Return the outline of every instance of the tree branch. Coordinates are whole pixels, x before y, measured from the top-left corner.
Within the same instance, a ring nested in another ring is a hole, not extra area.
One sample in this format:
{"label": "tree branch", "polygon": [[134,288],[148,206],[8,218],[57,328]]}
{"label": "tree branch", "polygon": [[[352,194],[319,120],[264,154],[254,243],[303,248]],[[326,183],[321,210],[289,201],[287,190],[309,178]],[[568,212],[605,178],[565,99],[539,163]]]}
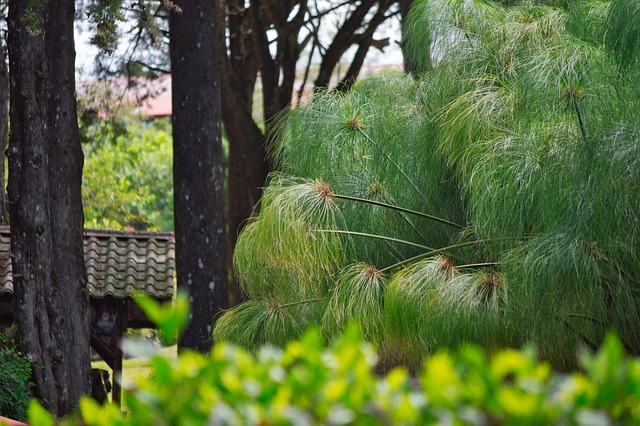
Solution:
{"label": "tree branch", "polygon": [[328,87],[333,71],[344,53],[352,44],[355,32],[361,27],[366,16],[376,2],[375,0],[363,0],[341,27],[336,34],[330,46],[323,57],[318,76],[315,82],[316,88]]}
{"label": "tree branch", "polygon": [[387,1],[385,5],[381,3],[379,7],[364,33],[360,35],[359,47],[354,57],[346,74],[337,86],[337,90],[345,92],[351,88],[355,82],[361,70],[370,47],[375,45],[380,50],[389,45],[389,38],[378,40],[374,40],[374,35],[379,25],[387,19],[386,12],[392,3]]}

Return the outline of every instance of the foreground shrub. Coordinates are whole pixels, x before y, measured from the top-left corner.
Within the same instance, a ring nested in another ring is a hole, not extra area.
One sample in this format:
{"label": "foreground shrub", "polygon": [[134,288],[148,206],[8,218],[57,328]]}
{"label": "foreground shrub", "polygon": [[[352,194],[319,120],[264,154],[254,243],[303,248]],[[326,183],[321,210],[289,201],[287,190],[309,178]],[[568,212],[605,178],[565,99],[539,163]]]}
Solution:
{"label": "foreground shrub", "polygon": [[28,404],[31,397],[31,364],[25,356],[17,350],[14,340],[10,337],[11,331],[0,333],[0,416],[23,420],[27,417],[26,413]]}
{"label": "foreground shrub", "polygon": [[[184,353],[173,361],[157,354],[150,358],[151,375],[137,383],[137,387],[125,392],[124,401],[131,413],[123,413],[114,405],[100,406],[89,398],[82,399],[80,406],[81,419],[66,420],[67,424],[108,425],[340,425],[349,424],[384,425],[439,424],[472,425],[543,425],[556,424],[575,425],[638,424],[640,420],[640,359],[625,359],[623,347],[615,336],[608,336],[598,353],[581,357],[583,370],[569,375],[554,374],[547,363],[537,361],[533,351],[501,350],[489,359],[481,348],[467,346],[454,353],[439,352],[426,360],[423,371],[413,378],[404,368],[396,368],[382,378],[373,372],[377,358],[371,345],[363,341],[361,332],[351,327],[327,349],[318,329],[306,332],[300,340],[289,343],[284,349],[266,346],[254,354],[225,343],[218,344],[208,356],[196,353]],[[53,419],[35,402],[30,409],[30,423],[34,425],[53,424]]]}

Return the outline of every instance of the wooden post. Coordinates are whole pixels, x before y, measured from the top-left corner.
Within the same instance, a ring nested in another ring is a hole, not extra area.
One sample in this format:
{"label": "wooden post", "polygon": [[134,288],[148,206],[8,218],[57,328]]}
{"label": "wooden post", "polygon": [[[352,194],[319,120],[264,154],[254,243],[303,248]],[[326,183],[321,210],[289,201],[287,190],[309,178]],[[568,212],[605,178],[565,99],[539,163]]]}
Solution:
{"label": "wooden post", "polygon": [[112,370],[114,367],[114,362],[115,356],[113,348],[109,347],[101,338],[91,334],[91,346],[96,352],[105,362]]}
{"label": "wooden post", "polygon": [[120,406],[121,404],[121,386],[120,382],[122,379],[122,372],[123,354],[121,345],[124,334],[127,328],[127,323],[128,303],[126,298],[124,300],[116,302],[118,311],[117,320],[117,326],[115,340],[115,347],[113,369],[112,401]]}

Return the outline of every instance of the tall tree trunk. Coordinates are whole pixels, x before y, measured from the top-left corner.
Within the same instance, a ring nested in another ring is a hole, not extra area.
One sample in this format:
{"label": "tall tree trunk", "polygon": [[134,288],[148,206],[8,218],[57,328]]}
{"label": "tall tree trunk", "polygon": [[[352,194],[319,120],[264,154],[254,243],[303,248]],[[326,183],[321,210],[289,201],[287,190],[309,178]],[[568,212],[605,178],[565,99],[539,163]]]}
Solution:
{"label": "tall tree trunk", "polygon": [[6,47],[4,41],[0,39],[0,225],[8,225],[8,215],[5,190],[6,186],[5,177],[5,153],[7,145],[9,114],[9,72],[6,60]]}
{"label": "tall tree trunk", "polygon": [[228,308],[228,280],[226,230],[224,207],[222,153],[220,120],[221,114],[220,75],[218,63],[218,45],[216,35],[216,7],[214,1],[188,0],[173,1],[182,11],[171,11],[169,22],[170,34],[170,54],[172,73],[172,97],[174,153],[174,199],[176,250],[176,262],[178,287],[189,291],[192,308],[192,318],[180,339],[179,347],[207,352],[211,346],[210,336],[215,316],[222,310]]}
{"label": "tall tree trunk", "polygon": [[11,130],[9,148],[9,195],[14,295],[14,314],[25,353],[33,362],[37,395],[51,411],[60,416],[68,414],[76,408],[80,396],[89,391],[89,312],[82,244],[83,215],[80,190],[83,158],[77,124],[76,110],[74,64],[75,57],[73,33],[74,5],[73,0],[53,0],[37,2],[9,0],[9,49],[11,81]]}

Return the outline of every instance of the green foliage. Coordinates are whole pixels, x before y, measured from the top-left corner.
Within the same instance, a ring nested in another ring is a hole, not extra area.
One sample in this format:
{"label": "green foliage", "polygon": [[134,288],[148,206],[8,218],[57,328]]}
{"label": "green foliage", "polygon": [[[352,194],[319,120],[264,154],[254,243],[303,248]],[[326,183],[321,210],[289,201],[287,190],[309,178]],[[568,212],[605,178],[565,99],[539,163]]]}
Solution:
{"label": "green foliage", "polygon": [[31,377],[31,364],[24,354],[18,351],[16,347],[16,343],[10,336],[11,330],[0,333],[0,416],[22,420],[26,419],[27,415],[27,408],[29,401],[32,396],[31,391],[32,386]]}
{"label": "green foliage", "polygon": [[26,28],[30,35],[37,36],[42,34],[44,30],[44,18],[46,14],[47,0],[27,0],[25,3],[21,12],[20,21]]}
{"label": "green foliage", "polygon": [[221,340],[232,340],[237,344],[249,349],[255,349],[264,344],[283,346],[291,339],[300,336],[310,325],[318,322],[321,312],[314,308],[319,299],[312,299],[282,304],[274,300],[270,300],[251,300],[236,306],[230,310],[223,316],[217,320],[216,337]]}
{"label": "green foliage", "polygon": [[[54,416],[50,413],[35,399],[32,399],[28,406],[28,420],[31,425],[44,426],[52,426],[56,424],[56,420]],[[70,424],[74,421],[69,421],[67,422],[62,422],[62,424]]]}
{"label": "green foliage", "polygon": [[607,16],[607,22],[606,43],[608,48],[614,55],[620,65],[626,67],[637,65],[640,51],[640,36],[637,30],[638,23],[640,22],[640,3],[635,0],[618,0],[611,2],[610,10]]}
{"label": "green foliage", "polygon": [[[332,195],[330,186],[320,180],[296,180],[273,175],[269,188],[265,190],[260,210],[270,213],[248,225],[239,238],[234,256],[238,264],[261,264],[259,268],[245,268],[237,271],[245,292],[253,297],[271,298],[275,297],[284,303],[315,296],[326,288],[324,284],[333,270],[344,262],[342,255],[342,240],[332,233],[316,233],[315,228],[334,229],[342,219],[337,212],[337,204]],[[307,253],[309,256],[296,256],[301,252]]]}
{"label": "green foliage", "polygon": [[104,122],[98,122],[83,128],[84,139],[90,141],[84,144],[86,153],[83,177],[83,198],[85,213],[85,226],[95,228],[150,230],[173,230],[173,199],[172,150],[170,124],[166,121],[155,121],[149,124],[138,121],[109,120]]}
{"label": "green foliage", "polygon": [[143,293],[138,294],[133,297],[135,301],[149,319],[157,325],[160,333],[159,335],[163,344],[168,345],[173,345],[177,343],[178,335],[184,328],[188,321],[189,303],[187,294],[183,292],[178,292],[172,303],[168,303],[164,305],[160,305],[154,301],[154,299]]}
{"label": "green foliage", "polygon": [[[472,341],[490,351],[531,342],[556,369],[568,370],[578,364],[577,354],[583,347],[598,348],[608,329],[615,329],[627,350],[640,354],[640,199],[639,126],[640,70],[631,66],[638,57],[634,28],[637,2],[589,0],[574,2],[495,2],[456,0],[416,1],[406,29],[405,40],[423,74],[416,78],[390,73],[357,83],[348,94],[328,93],[291,112],[280,124],[280,138],[272,143],[270,151],[282,169],[266,190],[262,209],[239,238],[234,260],[237,273],[254,306],[304,305],[308,308],[287,310],[289,324],[308,322],[319,324],[326,337],[334,336],[349,320],[356,320],[389,363],[402,362],[417,370],[423,358],[443,347],[452,349]],[[243,331],[253,322],[240,306],[220,319],[213,335],[216,340],[228,339],[254,349],[264,342],[264,334],[239,340],[222,327]],[[299,328],[281,328],[274,345],[299,337]],[[261,329],[281,317],[263,315]],[[627,21],[628,25],[609,28],[608,23]],[[317,215],[320,204],[332,215]]]}
{"label": "green foliage", "polygon": [[330,297],[322,323],[329,335],[343,329],[346,325],[352,322],[358,322],[368,340],[379,338],[383,333],[383,296],[387,278],[374,266],[366,263],[358,263],[345,268],[337,279],[335,287],[330,291]]}
{"label": "green foliage", "polygon": [[[181,353],[176,359],[169,359],[158,353],[149,357],[150,375],[139,379],[133,388],[125,390],[124,401],[130,412],[124,413],[115,405],[101,406],[87,396],[80,401],[80,412],[77,416],[62,420],[60,424],[97,426],[116,425],[252,425],[262,424],[285,425],[429,425],[434,424],[479,425],[615,424],[632,426],[640,421],[640,359],[626,357],[620,341],[611,333],[595,355],[585,353],[582,357],[582,370],[566,375],[554,374],[548,364],[537,360],[534,351],[506,349],[489,356],[477,346],[466,346],[455,352],[438,352],[426,360],[419,374],[412,376],[403,368],[396,368],[383,376],[376,375],[373,370],[378,360],[372,345],[365,342],[358,327],[350,326],[327,348],[320,332],[314,328],[282,348],[266,345],[253,353],[226,343],[217,344],[209,355],[192,352]],[[36,426],[54,424],[54,420],[34,399],[29,408],[29,423]],[[174,314],[186,318],[186,312]]]}
{"label": "green foliage", "polygon": [[95,32],[91,39],[91,43],[108,53],[112,53],[115,49],[118,38],[118,23],[126,20],[122,8],[122,0],[101,0],[99,1],[89,1],[86,7],[86,15],[90,22],[95,25]]}

